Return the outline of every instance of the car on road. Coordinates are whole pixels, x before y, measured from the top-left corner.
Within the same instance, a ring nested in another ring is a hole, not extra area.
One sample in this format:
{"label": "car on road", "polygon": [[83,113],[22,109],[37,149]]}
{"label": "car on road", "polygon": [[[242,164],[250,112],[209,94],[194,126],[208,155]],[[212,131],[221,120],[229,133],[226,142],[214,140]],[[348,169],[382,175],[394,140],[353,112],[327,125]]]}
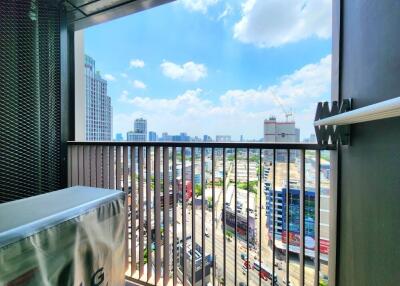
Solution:
{"label": "car on road", "polygon": [[[272,272],[269,270],[262,268],[261,269],[259,273],[260,277],[264,280],[266,281],[271,280],[272,282]],[[277,281],[277,276],[275,274],[274,278],[276,284]]]}
{"label": "car on road", "polygon": [[240,256],[242,260],[247,260],[247,255],[245,253],[241,253],[241,255]]}
{"label": "car on road", "polygon": [[[259,272],[259,276],[264,280],[272,280],[272,272],[270,268],[269,268],[265,265],[261,263],[257,260],[255,260],[253,264],[253,269]],[[277,278],[276,275],[275,275],[274,279],[276,282]]]}
{"label": "car on road", "polygon": [[248,260],[247,260],[243,262],[242,268],[245,272],[246,271],[250,268],[251,268]]}
{"label": "car on road", "polygon": [[261,267],[261,266],[258,260],[255,260],[253,263],[253,264],[252,268],[256,270],[256,271],[260,271]]}
{"label": "car on road", "polygon": [[239,286],[246,286],[246,283],[244,282],[239,282]]}
{"label": "car on road", "polygon": [[259,274],[259,275],[263,280],[267,281],[269,277],[268,273],[264,271],[260,271]]}

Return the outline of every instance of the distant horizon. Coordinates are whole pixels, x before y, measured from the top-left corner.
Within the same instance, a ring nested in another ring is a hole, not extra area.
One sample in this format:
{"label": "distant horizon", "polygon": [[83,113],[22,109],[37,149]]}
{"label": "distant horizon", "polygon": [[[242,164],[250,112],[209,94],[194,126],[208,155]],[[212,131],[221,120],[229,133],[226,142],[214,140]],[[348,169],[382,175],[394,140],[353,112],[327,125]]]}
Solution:
{"label": "distant horizon", "polygon": [[[248,138],[243,135],[241,135],[237,138],[229,134],[217,134],[213,136],[209,135],[210,134],[195,135],[191,135],[190,133],[183,131],[176,133],[171,133],[166,131],[158,132],[153,130],[148,130],[147,133],[147,141],[149,141],[149,134],[150,132],[154,132],[156,133],[158,138],[156,139],[160,139],[160,138],[164,132],[165,132],[170,136],[176,135],[180,135],[181,133],[185,133],[185,134],[193,139],[193,138],[197,137],[202,140],[205,135],[210,136],[213,141],[215,141],[217,136],[229,136],[231,137],[231,141],[236,142],[240,142],[242,136],[244,141],[261,141],[264,139],[264,135],[258,138]],[[126,136],[127,138],[126,134],[120,132],[114,134],[113,140],[117,140],[117,137],[120,133],[123,137],[123,140],[127,141]],[[301,137],[301,128],[300,130],[300,142],[301,142],[306,139],[309,139],[312,135],[316,135],[313,133],[309,134],[303,137]],[[129,132],[133,130],[128,131]]]}
{"label": "distant horizon", "polygon": [[124,135],[133,128],[134,118],[145,117],[148,121],[148,130],[153,130],[159,134],[166,132],[173,134],[184,132],[193,137],[207,135],[214,137],[220,134],[226,134],[239,139],[241,134],[248,140],[257,140],[263,137],[263,120],[275,115],[279,121],[285,121],[285,113],[292,113],[297,126],[301,131],[301,141],[314,133],[313,121],[317,102],[330,100],[331,46],[331,0],[310,0],[300,5],[292,0],[283,0],[278,3],[268,0],[237,0],[233,1],[219,0],[201,0],[195,1],[181,0],[103,24],[94,26],[85,30],[85,54],[90,55],[96,62],[96,68],[108,83],[108,94],[111,98],[113,107],[113,139],[118,132]]}

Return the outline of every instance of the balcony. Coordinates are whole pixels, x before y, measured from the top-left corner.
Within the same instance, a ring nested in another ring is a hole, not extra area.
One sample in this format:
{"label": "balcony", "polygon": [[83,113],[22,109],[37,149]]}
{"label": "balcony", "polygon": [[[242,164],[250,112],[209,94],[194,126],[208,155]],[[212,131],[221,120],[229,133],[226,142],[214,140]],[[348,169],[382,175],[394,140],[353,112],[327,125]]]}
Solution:
{"label": "balcony", "polygon": [[[126,0],[12,1],[0,0],[0,110],[0,204],[57,191],[73,184],[123,190],[127,199],[127,256],[126,279],[135,285],[178,284],[250,285],[288,285],[324,285],[328,273],[329,285],[354,286],[399,285],[399,246],[400,214],[399,146],[400,134],[399,102],[400,40],[398,30],[400,23],[399,1],[332,1],[331,103],[321,104],[315,124],[326,125],[318,134],[326,140],[337,138],[336,148],[318,145],[250,143],[156,143],[70,142],[84,137],[76,127],[83,118],[79,97],[75,92],[75,32],[91,26],[170,2],[166,0]],[[23,210],[28,217],[35,210],[29,206],[10,213],[9,221],[2,216],[0,220],[15,223]],[[19,250],[20,258],[12,261],[24,268],[25,253]],[[0,272],[5,269],[6,260],[0,259]],[[54,254],[47,257],[63,260],[63,255]],[[351,102],[351,111],[343,107],[343,102]],[[290,22],[275,13],[282,23],[286,25]],[[308,7],[325,1],[308,1]],[[218,50],[218,46],[205,42],[211,49]],[[26,279],[33,273],[29,270],[22,278]],[[335,133],[342,124],[344,133]],[[65,245],[57,240],[56,246],[61,248]],[[327,152],[332,156],[327,164]],[[320,28],[316,22],[309,26]]]}
{"label": "balcony", "polygon": [[[185,142],[68,142],[68,186],[80,185],[123,190],[127,196],[128,212],[126,226],[128,230],[127,247],[128,266],[125,279],[137,284],[154,285],[286,285],[286,281],[290,281],[290,285],[327,285],[329,260],[329,161],[321,157],[321,153],[334,149],[334,147],[311,144]],[[290,185],[289,196],[287,190],[288,181]]]}

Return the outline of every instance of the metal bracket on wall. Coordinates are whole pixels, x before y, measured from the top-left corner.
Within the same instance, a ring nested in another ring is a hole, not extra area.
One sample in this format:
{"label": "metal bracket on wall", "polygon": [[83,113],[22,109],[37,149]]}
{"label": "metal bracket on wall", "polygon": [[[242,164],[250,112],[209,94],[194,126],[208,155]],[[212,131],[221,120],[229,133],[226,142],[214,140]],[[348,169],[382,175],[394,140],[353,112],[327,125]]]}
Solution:
{"label": "metal bracket on wall", "polygon": [[341,114],[350,111],[352,108],[352,99],[344,99],[340,104],[336,101],[333,101],[330,108],[329,102],[319,102],[316,110],[314,126],[318,144],[326,145],[330,143],[335,144],[350,145],[350,125],[330,125],[319,124],[320,120]]}

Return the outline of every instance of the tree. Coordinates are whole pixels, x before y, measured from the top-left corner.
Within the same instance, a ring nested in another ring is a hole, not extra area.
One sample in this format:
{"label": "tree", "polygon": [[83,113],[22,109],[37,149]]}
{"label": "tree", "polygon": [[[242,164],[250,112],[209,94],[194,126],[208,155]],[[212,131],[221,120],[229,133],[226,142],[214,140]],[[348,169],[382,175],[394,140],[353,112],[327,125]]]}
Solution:
{"label": "tree", "polygon": [[196,184],[195,187],[195,196],[198,197],[202,195],[202,191],[201,186],[200,184]]}
{"label": "tree", "polygon": [[228,239],[228,241],[232,241],[231,240],[233,236],[233,232],[232,232],[228,230],[226,230],[226,236]]}
{"label": "tree", "polygon": [[144,248],[144,264],[147,264],[148,258],[148,252],[147,248]]}
{"label": "tree", "polygon": [[212,206],[212,197],[208,197],[207,200],[207,202],[208,208],[212,208],[213,204]]}

